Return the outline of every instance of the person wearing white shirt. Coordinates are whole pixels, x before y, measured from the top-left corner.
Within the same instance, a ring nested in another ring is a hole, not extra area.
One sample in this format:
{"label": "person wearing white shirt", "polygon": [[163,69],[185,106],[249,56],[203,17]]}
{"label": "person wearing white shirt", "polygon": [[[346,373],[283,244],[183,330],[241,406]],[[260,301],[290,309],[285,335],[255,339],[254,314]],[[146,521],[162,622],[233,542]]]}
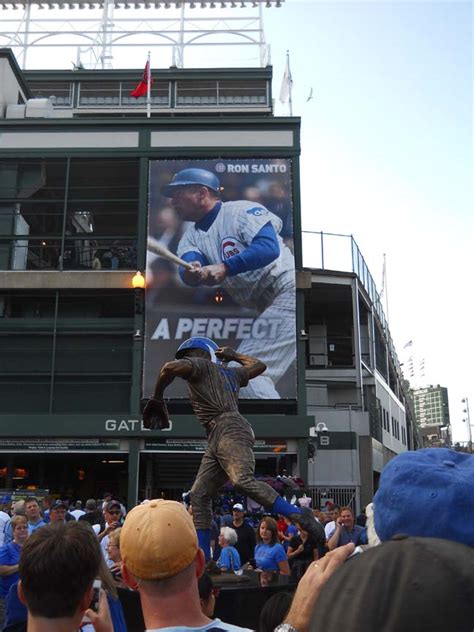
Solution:
{"label": "person wearing white shirt", "polygon": [[340,508],[337,506],[333,506],[330,513],[332,520],[325,525],[325,532],[327,540],[333,535],[336,529],[336,522],[340,515]]}
{"label": "person wearing white shirt", "polygon": [[78,499],[75,503],[75,508],[74,510],[70,510],[69,514],[73,515],[76,520],[79,520],[80,516],[84,515],[86,513],[85,512],[82,508],[82,502]]}

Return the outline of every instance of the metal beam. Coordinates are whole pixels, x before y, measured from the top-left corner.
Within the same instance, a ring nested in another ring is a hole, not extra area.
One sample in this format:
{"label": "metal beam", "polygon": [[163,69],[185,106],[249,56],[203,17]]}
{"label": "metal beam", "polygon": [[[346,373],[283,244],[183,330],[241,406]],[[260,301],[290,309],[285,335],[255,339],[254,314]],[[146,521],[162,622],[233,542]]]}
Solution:
{"label": "metal beam", "polygon": [[[191,46],[253,46],[258,48],[260,65],[264,67],[270,63],[269,48],[266,43],[263,26],[263,8],[280,7],[283,0],[250,0],[213,2],[208,0],[194,2],[190,0],[177,0],[173,2],[136,2],[125,0],[77,0],[41,0],[4,2],[0,0],[0,8],[9,11],[2,23],[0,34],[0,46],[11,47],[25,70],[28,48],[64,48],[77,47],[76,66],[87,68],[112,68],[113,54],[117,48],[163,46],[172,48],[173,64],[184,68],[184,50]],[[207,16],[199,15],[201,9],[208,9]],[[57,10],[63,12],[65,17],[57,18]],[[136,17],[138,11],[143,11],[143,16]],[[133,14],[127,15],[127,9],[132,9]]]}

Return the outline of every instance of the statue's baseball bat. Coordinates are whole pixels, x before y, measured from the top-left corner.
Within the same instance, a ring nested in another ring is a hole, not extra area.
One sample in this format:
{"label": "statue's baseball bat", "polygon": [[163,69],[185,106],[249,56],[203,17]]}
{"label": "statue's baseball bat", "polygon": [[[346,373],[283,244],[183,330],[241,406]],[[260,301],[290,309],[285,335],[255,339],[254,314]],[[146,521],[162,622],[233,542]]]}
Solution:
{"label": "statue's baseball bat", "polygon": [[152,237],[148,237],[147,246],[148,250],[169,260],[189,270],[193,269],[191,265],[187,262],[180,258],[165,247]]}

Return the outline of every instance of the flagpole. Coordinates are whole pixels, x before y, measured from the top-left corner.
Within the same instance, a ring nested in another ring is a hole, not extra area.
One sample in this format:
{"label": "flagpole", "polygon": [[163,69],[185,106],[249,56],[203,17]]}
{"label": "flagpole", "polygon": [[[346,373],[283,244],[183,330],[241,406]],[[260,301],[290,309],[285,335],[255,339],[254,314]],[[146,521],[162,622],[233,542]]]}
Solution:
{"label": "flagpole", "polygon": [[290,116],[293,116],[292,99],[292,79],[290,67],[290,59],[289,50],[287,50],[287,66],[289,77],[289,108]]}
{"label": "flagpole", "polygon": [[389,314],[388,293],[387,273],[386,260],[386,256],[384,252],[383,258],[384,264],[383,263],[384,284],[385,293],[386,313],[386,317],[387,325],[389,322]]}
{"label": "flagpole", "polygon": [[150,51],[148,51],[147,72],[147,118],[151,118],[151,72],[150,55]]}

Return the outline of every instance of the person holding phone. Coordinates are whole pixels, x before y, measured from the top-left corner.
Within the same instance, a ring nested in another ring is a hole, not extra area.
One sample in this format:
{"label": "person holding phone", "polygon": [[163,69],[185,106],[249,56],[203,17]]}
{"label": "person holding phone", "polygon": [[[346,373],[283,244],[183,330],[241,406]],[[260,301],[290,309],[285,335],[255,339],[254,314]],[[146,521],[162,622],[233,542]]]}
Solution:
{"label": "person holding phone", "polygon": [[350,542],[352,542],[356,547],[360,545],[367,544],[367,530],[355,524],[354,513],[350,507],[341,507],[340,516],[336,520],[336,527],[334,532],[328,541],[328,546],[329,550],[333,550]]}
{"label": "person holding phone", "polygon": [[102,531],[97,536],[100,543],[103,555],[109,567],[113,566],[114,561],[110,558],[108,549],[109,535],[115,530],[121,526],[121,517],[122,511],[120,502],[116,500],[111,500],[105,505],[104,512],[105,525]]}
{"label": "person holding phone", "polygon": [[90,608],[94,592],[94,582],[99,575],[102,558],[100,547],[92,530],[85,524],[74,520],[67,523],[53,523],[35,531],[24,544],[19,566],[18,596],[28,609],[28,632],[53,632],[57,630],[64,632],[76,632],[80,629],[85,613],[97,632],[114,632],[105,590],[100,590],[98,613]]}

